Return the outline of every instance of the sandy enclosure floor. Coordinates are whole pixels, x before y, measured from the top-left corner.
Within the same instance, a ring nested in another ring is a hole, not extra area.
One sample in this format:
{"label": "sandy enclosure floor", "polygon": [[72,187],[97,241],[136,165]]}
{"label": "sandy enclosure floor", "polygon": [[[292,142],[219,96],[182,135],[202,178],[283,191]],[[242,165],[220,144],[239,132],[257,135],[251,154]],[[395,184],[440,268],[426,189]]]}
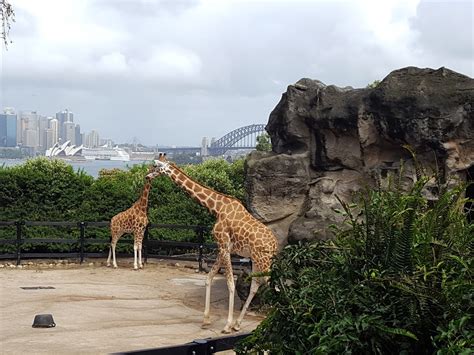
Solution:
{"label": "sandy enclosure floor", "polygon": [[[228,302],[226,282],[222,275],[216,276],[211,293],[211,319],[213,323],[209,329],[201,329],[205,294],[205,274],[183,266],[171,266],[164,262],[148,263],[143,270],[134,271],[129,262],[121,261],[118,269],[108,268],[100,263],[77,265],[29,265],[25,268],[4,267],[0,269],[0,353],[5,354],[63,354],[80,353],[100,354],[152,348],[183,343],[198,339],[222,336],[220,332],[226,322]],[[32,328],[34,315],[48,313],[53,315],[56,328]],[[246,332],[255,328],[264,317],[248,312],[243,322],[241,332]],[[234,317],[238,316],[241,303],[236,295]],[[55,289],[21,289],[35,286],[50,287]]]}

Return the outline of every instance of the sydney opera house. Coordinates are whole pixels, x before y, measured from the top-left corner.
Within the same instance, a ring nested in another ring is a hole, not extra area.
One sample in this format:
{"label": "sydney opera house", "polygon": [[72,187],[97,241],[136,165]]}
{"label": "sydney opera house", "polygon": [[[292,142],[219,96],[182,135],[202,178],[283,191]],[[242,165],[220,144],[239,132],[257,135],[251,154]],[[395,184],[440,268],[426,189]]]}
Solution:
{"label": "sydney opera house", "polygon": [[78,146],[73,145],[69,140],[61,144],[57,143],[46,151],[45,156],[50,157],[95,160],[107,160],[130,161],[130,156],[124,149],[117,147],[112,148],[105,146],[94,148],[87,148],[82,145]]}

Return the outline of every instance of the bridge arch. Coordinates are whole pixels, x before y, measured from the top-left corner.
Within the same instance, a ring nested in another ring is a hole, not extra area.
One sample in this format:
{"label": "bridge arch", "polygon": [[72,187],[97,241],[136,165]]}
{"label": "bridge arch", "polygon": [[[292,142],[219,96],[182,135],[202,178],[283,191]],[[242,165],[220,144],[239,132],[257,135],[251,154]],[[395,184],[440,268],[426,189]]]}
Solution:
{"label": "bridge arch", "polygon": [[[261,134],[265,132],[265,124],[254,124],[238,128],[228,133],[214,142],[212,142],[208,149],[211,155],[220,155],[225,154],[226,151],[230,149],[251,149],[255,148],[256,142],[256,137]],[[250,145],[249,142],[236,146],[240,142],[250,136],[253,140]]]}

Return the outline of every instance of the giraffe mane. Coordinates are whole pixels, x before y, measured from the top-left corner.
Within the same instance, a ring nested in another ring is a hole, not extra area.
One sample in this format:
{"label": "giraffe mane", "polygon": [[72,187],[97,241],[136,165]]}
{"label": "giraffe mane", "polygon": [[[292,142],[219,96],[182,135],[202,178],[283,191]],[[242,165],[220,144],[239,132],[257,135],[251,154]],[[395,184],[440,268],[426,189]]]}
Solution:
{"label": "giraffe mane", "polygon": [[192,177],[187,174],[179,167],[173,162],[169,161],[166,161],[177,170],[186,176],[193,182],[199,185],[200,186],[202,186],[209,190],[213,192],[231,199],[241,203],[242,202],[238,199],[234,197],[221,192],[217,191],[212,188],[205,185],[195,180],[196,179]]}

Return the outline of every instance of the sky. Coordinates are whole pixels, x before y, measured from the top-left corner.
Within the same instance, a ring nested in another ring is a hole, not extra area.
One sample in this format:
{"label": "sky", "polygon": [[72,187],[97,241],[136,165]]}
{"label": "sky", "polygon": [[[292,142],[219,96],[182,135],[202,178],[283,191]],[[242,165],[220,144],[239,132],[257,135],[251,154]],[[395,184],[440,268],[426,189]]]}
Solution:
{"label": "sky", "polygon": [[443,66],[469,76],[474,77],[473,22],[474,0],[423,1],[417,0],[357,0],[351,1],[255,0],[10,0],[16,15],[10,34],[11,44],[1,49],[0,68],[0,107],[14,107],[17,111],[30,110],[49,117],[66,108],[72,111],[83,132],[97,129],[102,138],[111,138],[117,143],[131,143],[135,139],[146,145],[200,146],[203,136],[219,138],[237,128],[256,123],[267,123],[269,115],[289,86],[302,78],[317,79],[329,85],[364,87],[375,80],[381,80],[392,71],[407,66],[438,68]]}

